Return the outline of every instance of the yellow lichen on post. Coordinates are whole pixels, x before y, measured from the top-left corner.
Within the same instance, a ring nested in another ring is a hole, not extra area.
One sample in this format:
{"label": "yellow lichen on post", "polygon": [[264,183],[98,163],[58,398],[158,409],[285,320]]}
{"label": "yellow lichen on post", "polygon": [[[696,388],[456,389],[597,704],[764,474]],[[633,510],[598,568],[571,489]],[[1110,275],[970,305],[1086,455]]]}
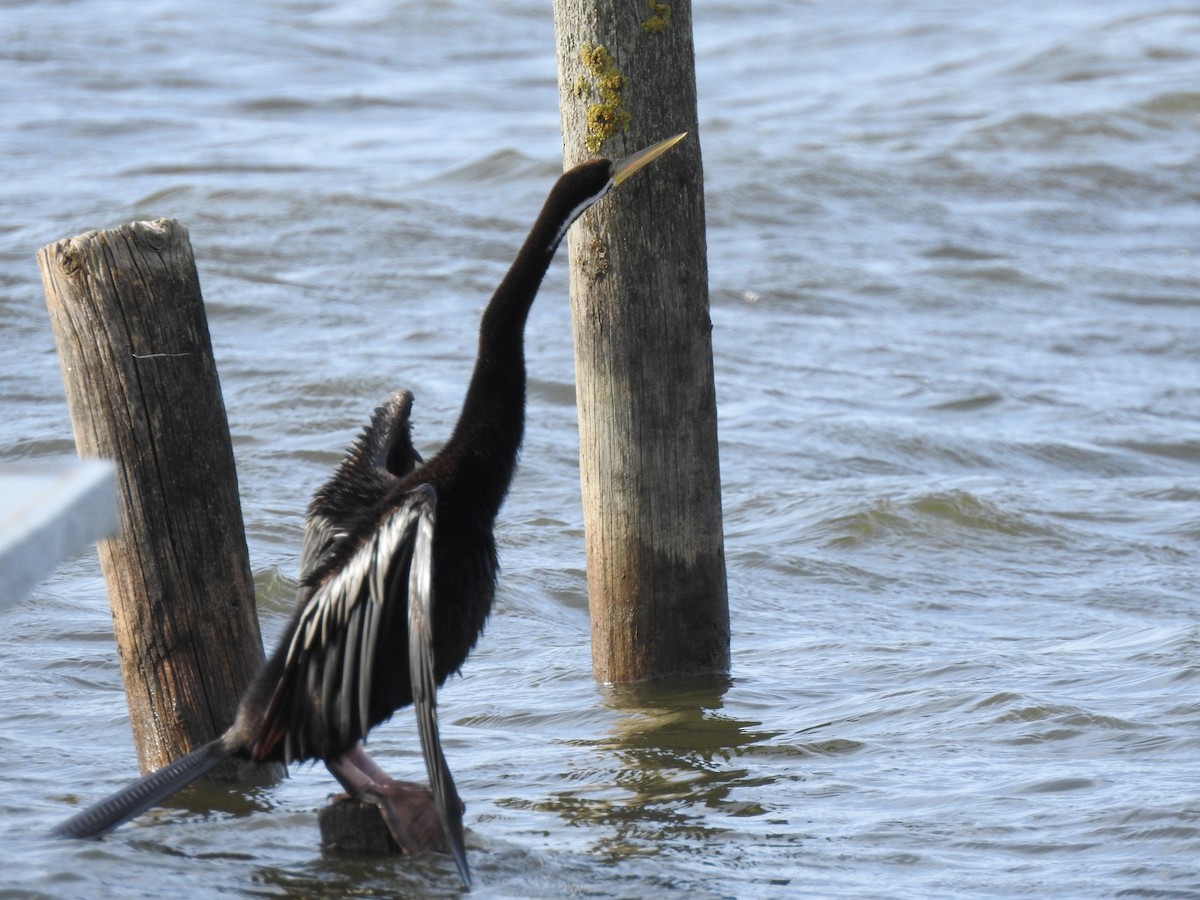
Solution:
{"label": "yellow lichen on post", "polygon": [[648,0],[648,5],[651,9],[652,15],[641,23],[642,31],[649,34],[656,34],[666,29],[670,20],[671,10],[669,5],[658,0]]}
{"label": "yellow lichen on post", "polygon": [[627,131],[631,118],[621,101],[621,93],[627,83],[609,52],[603,45],[584,46],[579,53],[586,71],[593,77],[590,88],[582,77],[574,84],[574,94],[582,97],[594,92],[598,100],[588,106],[586,117],[586,131],[585,144],[589,152],[597,153],[608,138],[618,131]]}

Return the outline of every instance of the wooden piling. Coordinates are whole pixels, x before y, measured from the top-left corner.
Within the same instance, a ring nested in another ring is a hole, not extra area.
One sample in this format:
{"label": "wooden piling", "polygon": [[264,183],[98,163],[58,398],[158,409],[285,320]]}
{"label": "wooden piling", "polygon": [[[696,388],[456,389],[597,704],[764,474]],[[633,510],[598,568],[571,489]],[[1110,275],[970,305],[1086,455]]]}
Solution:
{"label": "wooden piling", "polygon": [[621,157],[673,134],[687,130],[690,136],[583,216],[569,236],[571,300],[574,322],[581,465],[594,675],[602,682],[626,682],[677,674],[723,673],[729,667],[729,623],[723,545],[715,398],[708,299],[702,168],[697,120],[690,0],[644,3],[625,0],[554,0],[565,164],[569,166],[593,156]]}
{"label": "wooden piling", "polygon": [[38,256],[79,455],[113,459],[117,467],[119,534],[99,543],[139,764],[145,774],[218,735],[232,722],[241,693],[263,658],[230,438],[188,233],[178,221],[162,219],[93,232],[42,247]]}

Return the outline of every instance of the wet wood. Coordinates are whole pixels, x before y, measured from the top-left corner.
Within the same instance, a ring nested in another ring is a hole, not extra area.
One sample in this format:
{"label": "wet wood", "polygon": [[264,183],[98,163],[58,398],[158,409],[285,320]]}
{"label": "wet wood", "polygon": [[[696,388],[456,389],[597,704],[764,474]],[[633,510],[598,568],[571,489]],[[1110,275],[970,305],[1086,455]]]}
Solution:
{"label": "wet wood", "polygon": [[79,455],[112,459],[117,467],[119,534],[100,543],[100,560],[106,580],[136,749],[143,774],[159,767],[221,733],[233,719],[239,697],[263,658],[230,437],[188,232],[174,220],[157,220],[92,232],[45,246],[38,256]]}
{"label": "wet wood", "polygon": [[581,466],[594,674],[603,682],[625,682],[683,673],[721,673],[729,667],[729,630],[705,245],[703,179],[697,120],[690,2],[631,3],[620,0],[554,0],[565,165],[598,155],[619,158],[681,131],[690,136],[583,216],[569,236],[571,300],[574,323]]}

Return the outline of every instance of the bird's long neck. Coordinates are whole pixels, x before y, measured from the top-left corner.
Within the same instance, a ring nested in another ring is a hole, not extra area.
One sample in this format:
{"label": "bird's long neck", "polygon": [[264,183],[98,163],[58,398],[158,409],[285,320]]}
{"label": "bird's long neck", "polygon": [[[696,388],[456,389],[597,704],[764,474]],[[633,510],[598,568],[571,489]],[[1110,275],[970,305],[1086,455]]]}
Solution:
{"label": "bird's long neck", "polygon": [[478,355],[458,422],[440,456],[453,461],[457,485],[470,492],[480,509],[485,509],[494,517],[503,501],[513,476],[523,436],[526,377],[523,344],[526,318],[556,249],[563,223],[552,212],[549,199],[483,314],[479,335]]}

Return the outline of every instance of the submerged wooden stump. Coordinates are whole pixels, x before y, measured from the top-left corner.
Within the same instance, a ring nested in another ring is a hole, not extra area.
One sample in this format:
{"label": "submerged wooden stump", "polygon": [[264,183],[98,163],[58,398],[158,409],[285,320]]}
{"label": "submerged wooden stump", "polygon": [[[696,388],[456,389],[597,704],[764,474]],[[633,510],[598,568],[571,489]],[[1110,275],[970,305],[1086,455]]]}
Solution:
{"label": "submerged wooden stump", "polygon": [[242,692],[263,658],[231,443],[188,233],[177,221],[162,219],[88,233],[42,247],[38,256],[79,455],[112,459],[117,467],[119,533],[99,544],[138,758],[143,773],[156,769],[218,735],[232,722]]}

